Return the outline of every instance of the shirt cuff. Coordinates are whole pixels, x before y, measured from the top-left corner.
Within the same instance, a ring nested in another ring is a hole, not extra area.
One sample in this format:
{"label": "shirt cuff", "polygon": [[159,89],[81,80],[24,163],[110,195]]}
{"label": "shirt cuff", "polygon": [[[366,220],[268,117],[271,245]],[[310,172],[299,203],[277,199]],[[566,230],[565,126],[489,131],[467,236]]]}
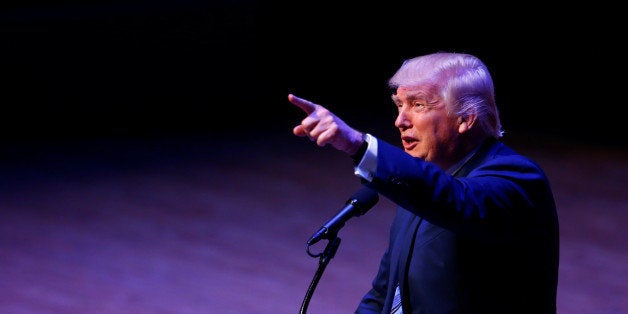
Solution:
{"label": "shirt cuff", "polygon": [[354,168],[354,174],[359,177],[370,182],[371,182],[376,171],[377,161],[377,139],[371,135],[367,133],[365,136],[365,140],[368,145],[366,150],[362,158],[359,162]]}

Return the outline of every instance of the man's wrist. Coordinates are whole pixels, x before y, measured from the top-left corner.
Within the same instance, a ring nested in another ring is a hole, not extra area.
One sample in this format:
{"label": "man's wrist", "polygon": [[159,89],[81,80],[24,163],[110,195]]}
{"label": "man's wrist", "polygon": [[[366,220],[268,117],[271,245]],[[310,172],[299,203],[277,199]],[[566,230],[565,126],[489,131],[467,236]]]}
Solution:
{"label": "man's wrist", "polygon": [[367,135],[366,133],[362,133],[361,138],[361,144],[357,151],[353,154],[352,153],[351,158],[356,162],[360,162],[358,161],[362,158],[366,151],[368,147]]}

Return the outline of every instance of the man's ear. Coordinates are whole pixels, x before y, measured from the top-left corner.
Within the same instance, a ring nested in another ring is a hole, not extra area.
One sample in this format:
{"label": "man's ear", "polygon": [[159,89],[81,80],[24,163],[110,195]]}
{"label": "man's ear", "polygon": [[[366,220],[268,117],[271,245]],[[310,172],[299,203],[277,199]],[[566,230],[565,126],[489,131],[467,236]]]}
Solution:
{"label": "man's ear", "polygon": [[476,122],[477,120],[477,114],[468,114],[470,115],[462,116],[458,117],[458,125],[459,123],[458,132],[461,134],[463,134],[471,130],[471,129]]}

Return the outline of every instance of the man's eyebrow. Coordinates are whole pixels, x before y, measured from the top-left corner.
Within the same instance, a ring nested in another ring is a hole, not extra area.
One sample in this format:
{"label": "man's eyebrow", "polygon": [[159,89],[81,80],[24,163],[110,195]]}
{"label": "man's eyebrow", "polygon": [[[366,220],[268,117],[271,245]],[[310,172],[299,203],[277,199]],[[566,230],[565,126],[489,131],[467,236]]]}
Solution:
{"label": "man's eyebrow", "polygon": [[392,101],[396,103],[400,102],[400,101],[399,97],[395,94],[391,96]]}
{"label": "man's eyebrow", "polygon": [[[415,91],[413,92],[407,92],[405,98],[412,101],[413,100],[422,100],[427,101],[427,94],[423,91]],[[401,100],[399,96],[395,94],[390,97],[396,102],[401,102]]]}

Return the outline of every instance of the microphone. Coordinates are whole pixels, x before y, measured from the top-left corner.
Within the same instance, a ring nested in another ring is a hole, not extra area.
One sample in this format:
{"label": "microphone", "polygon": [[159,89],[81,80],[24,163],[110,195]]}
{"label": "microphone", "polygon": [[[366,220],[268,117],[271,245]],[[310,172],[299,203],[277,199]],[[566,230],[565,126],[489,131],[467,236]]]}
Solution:
{"label": "microphone", "polygon": [[351,196],[346,202],[344,207],[332,218],[323,225],[307,242],[308,245],[312,245],[323,239],[328,239],[333,236],[335,236],[338,230],[344,226],[346,221],[355,216],[359,216],[364,214],[378,202],[379,198],[378,193],[367,187],[363,187]]}

